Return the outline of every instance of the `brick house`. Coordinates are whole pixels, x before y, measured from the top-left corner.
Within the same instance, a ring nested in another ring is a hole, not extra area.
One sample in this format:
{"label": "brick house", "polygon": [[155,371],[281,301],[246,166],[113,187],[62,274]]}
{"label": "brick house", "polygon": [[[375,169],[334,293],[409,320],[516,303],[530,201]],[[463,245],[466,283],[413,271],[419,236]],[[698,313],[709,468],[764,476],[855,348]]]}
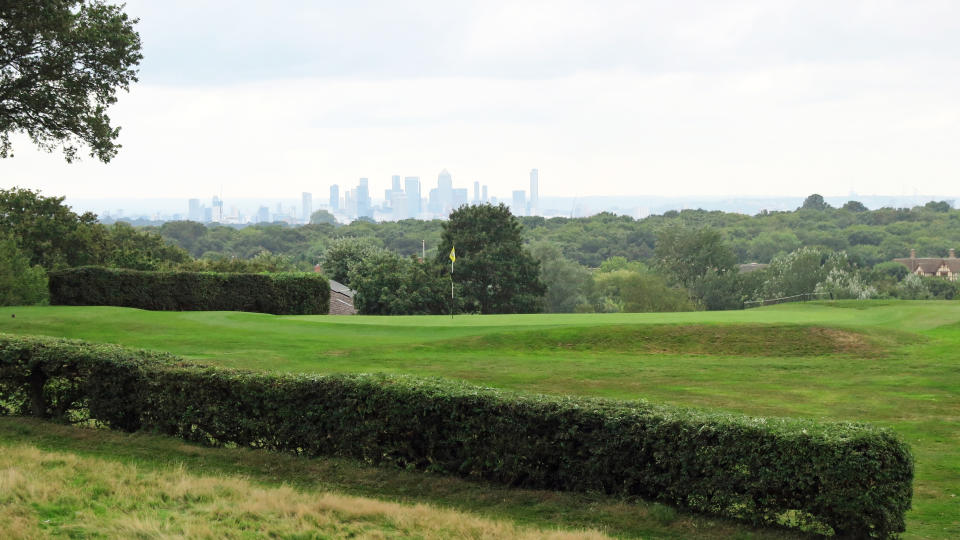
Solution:
{"label": "brick house", "polygon": [[938,277],[954,281],[956,281],[960,275],[960,260],[956,257],[954,249],[950,249],[948,257],[936,257],[920,258],[916,257],[916,251],[912,248],[910,252],[910,257],[894,259],[894,262],[900,263],[907,267],[910,272],[923,277]]}

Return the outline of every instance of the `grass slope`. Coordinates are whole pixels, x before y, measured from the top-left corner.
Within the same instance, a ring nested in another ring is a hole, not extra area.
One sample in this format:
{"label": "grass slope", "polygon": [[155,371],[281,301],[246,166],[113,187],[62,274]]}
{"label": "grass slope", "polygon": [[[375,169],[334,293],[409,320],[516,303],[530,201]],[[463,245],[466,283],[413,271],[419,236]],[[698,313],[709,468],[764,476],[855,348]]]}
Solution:
{"label": "grass slope", "polygon": [[366,466],[347,460],[330,458],[308,459],[247,449],[202,447],[167,437],[68,427],[26,418],[0,418],[0,529],[6,538],[56,536],[82,537],[301,538],[341,537],[380,538],[604,538],[608,537],[785,539],[798,537],[790,531],[754,530],[736,523],[680,513],[666,506],[595,495],[517,489],[449,477]]}
{"label": "grass slope", "polygon": [[960,337],[960,302],[886,302],[874,301],[782,305],[748,311],[653,314],[473,316],[444,317],[284,317],[239,313],[159,313],[116,308],[37,307],[0,309],[0,332],[65,336],[175,352],[194,359],[242,368],[314,372],[402,372],[460,378],[486,385],[545,393],[593,395],[727,409],[754,415],[798,416],[842,420],[865,420],[892,427],[912,445],[918,461],[914,509],[909,516],[907,537],[960,537]]}

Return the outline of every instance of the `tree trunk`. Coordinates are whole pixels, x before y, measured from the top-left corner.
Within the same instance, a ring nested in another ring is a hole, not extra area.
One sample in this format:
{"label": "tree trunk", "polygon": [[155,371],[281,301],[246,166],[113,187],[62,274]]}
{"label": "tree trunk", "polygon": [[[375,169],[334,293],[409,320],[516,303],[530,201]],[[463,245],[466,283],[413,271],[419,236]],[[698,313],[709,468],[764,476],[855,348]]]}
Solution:
{"label": "tree trunk", "polygon": [[47,416],[46,409],[46,405],[43,394],[43,387],[47,380],[47,376],[38,365],[32,368],[29,378],[29,389],[31,405],[31,412],[33,416],[43,418]]}

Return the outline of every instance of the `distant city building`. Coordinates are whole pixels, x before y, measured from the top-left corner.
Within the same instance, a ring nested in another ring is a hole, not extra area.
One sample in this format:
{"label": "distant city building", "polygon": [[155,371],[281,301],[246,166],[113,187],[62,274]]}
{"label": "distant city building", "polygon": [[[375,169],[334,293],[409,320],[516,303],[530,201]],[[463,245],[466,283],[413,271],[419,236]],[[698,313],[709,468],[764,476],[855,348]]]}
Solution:
{"label": "distant city building", "polygon": [[473,189],[474,187],[474,193],[473,197],[472,204],[478,204],[481,202],[480,197],[480,186],[479,182],[475,181],[474,184]]}
{"label": "distant city building", "polygon": [[393,175],[391,179],[392,180],[392,184],[391,188],[393,192],[398,192],[402,191],[401,181],[401,177],[398,175]]}
{"label": "distant city building", "polygon": [[339,187],[336,183],[330,186],[330,190],[329,205],[332,211],[335,212],[339,211],[340,207],[340,200]]}
{"label": "distant city building", "polygon": [[223,201],[217,196],[212,196],[212,219],[207,221],[215,220],[218,222],[223,222]]}
{"label": "distant city building", "polygon": [[311,216],[313,212],[312,207],[312,193],[306,192],[302,192],[302,214],[301,218],[304,223],[309,223]]}
{"label": "distant city building", "polygon": [[538,169],[535,168],[530,171],[530,192],[529,211],[529,215],[539,215],[539,180]]}
{"label": "distant city building", "polygon": [[189,199],[188,204],[188,220],[197,222],[201,221],[203,217],[201,204],[199,199],[193,198],[195,199]]}
{"label": "distant city building", "polygon": [[481,202],[485,203],[489,203],[488,192],[488,186],[483,184],[482,189],[482,200]]}
{"label": "distant city building", "polygon": [[417,217],[422,213],[421,196],[421,189],[419,177],[405,177],[405,192],[407,199],[408,212],[410,217]]}
{"label": "distant city building", "polygon": [[356,191],[356,203],[357,207],[355,217],[372,217],[373,215],[372,202],[369,193],[369,184],[367,178],[360,178]]}
{"label": "distant city building", "polygon": [[213,213],[212,208],[203,207],[202,211],[203,213],[202,222],[209,223],[213,221]]}
{"label": "distant city building", "polygon": [[408,199],[407,195],[401,191],[397,190],[391,190],[391,196],[390,203],[393,213],[393,219],[398,221],[409,218]]}
{"label": "distant city building", "polygon": [[453,205],[452,175],[445,169],[443,169],[438,176],[437,196],[440,209],[439,212],[444,215],[448,215],[452,209]]}
{"label": "distant city building", "polygon": [[455,210],[463,206],[468,204],[468,192],[467,188],[458,188],[452,190],[451,210]]}
{"label": "distant city building", "polygon": [[256,221],[260,223],[270,223],[270,216],[269,207],[261,205],[258,210],[256,217]]}
{"label": "distant city building", "polygon": [[526,207],[526,192],[523,190],[514,190],[512,193],[512,212],[516,215],[520,216],[525,215]]}

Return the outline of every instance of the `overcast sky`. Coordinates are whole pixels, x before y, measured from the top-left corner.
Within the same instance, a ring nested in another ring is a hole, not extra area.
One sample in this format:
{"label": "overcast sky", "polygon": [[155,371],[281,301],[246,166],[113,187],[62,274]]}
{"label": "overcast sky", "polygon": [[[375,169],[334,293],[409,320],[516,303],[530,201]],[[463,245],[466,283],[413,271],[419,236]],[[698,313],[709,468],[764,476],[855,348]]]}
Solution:
{"label": "overcast sky", "polygon": [[59,154],[42,154],[18,138],[13,159],[0,160],[0,185],[29,187],[68,197],[208,197],[222,189],[225,197],[323,195],[331,183],[353,186],[359,177],[369,177],[373,195],[382,195],[391,175],[418,176],[431,188],[443,167],[452,173],[455,187],[487,183],[495,196],[526,188],[530,168],[540,168],[541,195],[782,195],[909,194],[960,195],[960,1],[832,1],[494,2],[227,1],[128,0],[127,11],[138,18],[144,56],[139,81],[112,110],[123,146],[118,157],[106,166],[91,158],[68,166]]}

